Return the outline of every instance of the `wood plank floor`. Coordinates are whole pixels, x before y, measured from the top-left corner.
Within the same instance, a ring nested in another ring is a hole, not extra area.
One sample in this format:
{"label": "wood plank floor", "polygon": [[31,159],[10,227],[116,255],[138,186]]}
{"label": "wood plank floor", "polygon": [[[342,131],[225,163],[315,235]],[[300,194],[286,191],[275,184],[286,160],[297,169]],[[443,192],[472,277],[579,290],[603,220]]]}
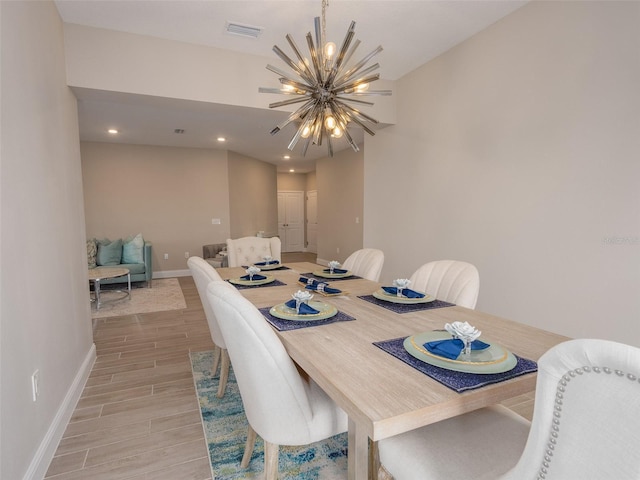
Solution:
{"label": "wood plank floor", "polygon": [[139,480],[206,480],[212,477],[191,371],[189,351],[212,350],[213,344],[197,290],[191,277],[183,277],[179,279],[187,305],[186,309],[101,319],[94,324],[94,340],[97,351],[97,359],[74,413],[46,474],[46,479]]}
{"label": "wood plank floor", "polygon": [[[212,350],[213,344],[197,290],[191,277],[180,277],[179,281],[187,304],[187,309],[108,318],[96,321],[94,330],[97,358],[78,404],[46,474],[46,480],[212,480],[207,450],[191,373],[189,351]],[[504,404],[524,417],[531,419],[533,408],[533,393],[512,399]],[[283,261],[309,261],[310,254],[283,254]]]}

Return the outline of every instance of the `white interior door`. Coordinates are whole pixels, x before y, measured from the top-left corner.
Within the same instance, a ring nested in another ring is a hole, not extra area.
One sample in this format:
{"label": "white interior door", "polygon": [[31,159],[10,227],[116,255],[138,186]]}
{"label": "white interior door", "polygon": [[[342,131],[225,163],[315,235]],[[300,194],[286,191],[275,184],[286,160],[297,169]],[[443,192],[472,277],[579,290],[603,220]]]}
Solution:
{"label": "white interior door", "polygon": [[300,191],[289,192],[281,190],[278,194],[278,230],[282,245],[282,252],[298,252],[303,251],[304,245],[304,192]]}
{"label": "white interior door", "polygon": [[307,191],[307,198],[306,210],[307,222],[306,227],[307,243],[307,251],[314,253],[317,253],[317,191]]}

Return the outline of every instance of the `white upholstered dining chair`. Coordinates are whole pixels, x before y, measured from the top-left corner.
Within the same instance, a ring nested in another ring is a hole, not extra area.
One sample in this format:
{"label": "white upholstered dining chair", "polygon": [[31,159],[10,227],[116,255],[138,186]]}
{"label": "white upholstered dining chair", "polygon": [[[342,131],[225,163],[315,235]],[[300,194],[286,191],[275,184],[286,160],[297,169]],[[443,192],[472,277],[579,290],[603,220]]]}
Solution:
{"label": "white upholstered dining chair", "polygon": [[477,301],[480,281],[478,271],[474,265],[466,262],[450,260],[441,260],[427,263],[416,270],[410,278],[412,289],[425,292],[441,300],[471,309],[475,308]]}
{"label": "white upholstered dining chair", "polygon": [[212,374],[214,376],[220,364],[220,370],[219,383],[217,395],[221,399],[224,395],[229,373],[229,357],[220,327],[212,309],[207,299],[206,293],[208,284],[212,281],[221,281],[222,279],[213,266],[203,259],[197,256],[193,256],[189,258],[187,263],[195,282],[203,307],[211,335],[214,345],[214,360],[212,368]]}
{"label": "white upholstered dining chair", "polygon": [[264,439],[265,480],[277,479],[279,445],[305,445],[325,439],[347,430],[347,416],[325,393],[316,383],[300,374],[278,337],[255,306],[227,282],[211,282],[207,290],[207,297],[219,322],[225,339],[251,432],[248,439],[241,466],[246,467],[250,461],[256,433]]}
{"label": "white upholstered dining chair", "polygon": [[266,238],[249,236],[236,239],[227,239],[227,258],[229,267],[235,267],[252,264],[263,261],[264,257],[269,256],[276,260],[281,261],[281,240],[277,237]]}
{"label": "white upholstered dining chair", "polygon": [[529,479],[564,480],[640,479],[640,348],[605,340],[579,339],[561,343],[548,351],[539,359],[534,412],[528,435],[523,438],[525,428],[522,420],[500,407],[479,410],[378,442],[381,464],[395,479],[448,480],[454,478],[517,480]]}
{"label": "white upholstered dining chair", "polygon": [[354,252],[343,262],[342,267],[350,271],[354,274],[372,281],[376,282],[379,280],[384,261],[384,254],[380,249],[364,248]]}

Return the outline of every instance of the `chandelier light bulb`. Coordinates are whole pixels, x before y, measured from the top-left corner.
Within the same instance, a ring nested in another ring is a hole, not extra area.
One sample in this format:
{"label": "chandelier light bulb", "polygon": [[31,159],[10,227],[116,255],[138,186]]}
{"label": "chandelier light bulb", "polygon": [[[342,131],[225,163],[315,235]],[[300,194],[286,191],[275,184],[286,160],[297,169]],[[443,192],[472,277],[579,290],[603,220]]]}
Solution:
{"label": "chandelier light bulb", "polygon": [[334,56],[336,51],[336,44],[332,42],[327,42],[324,47],[324,55],[327,60],[331,60]]}
{"label": "chandelier light bulb", "polygon": [[356,86],[355,91],[361,93],[367,91],[369,88],[369,83],[363,83]]}
{"label": "chandelier light bulb", "polygon": [[341,128],[338,126],[337,126],[333,129],[332,133],[332,137],[336,138],[340,138],[343,136],[343,132]]}
{"label": "chandelier light bulb", "polygon": [[308,126],[306,126],[303,130],[301,134],[301,137],[306,139],[307,138],[310,136],[311,132],[311,128]]}
{"label": "chandelier light bulb", "polygon": [[331,131],[332,130],[336,127],[337,123],[334,117],[330,115],[328,115],[325,119],[325,127],[329,130]]}

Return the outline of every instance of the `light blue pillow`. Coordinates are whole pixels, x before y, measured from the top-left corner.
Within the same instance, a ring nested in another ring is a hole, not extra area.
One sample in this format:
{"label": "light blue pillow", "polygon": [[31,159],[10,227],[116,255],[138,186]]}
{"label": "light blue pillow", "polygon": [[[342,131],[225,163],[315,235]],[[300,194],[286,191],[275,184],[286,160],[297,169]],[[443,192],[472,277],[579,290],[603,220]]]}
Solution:
{"label": "light blue pillow", "polygon": [[144,240],[141,234],[139,234],[134,237],[129,237],[126,239],[124,241],[122,253],[122,264],[133,264],[144,263],[143,251],[144,245]]}
{"label": "light blue pillow", "polygon": [[107,239],[99,241],[98,245],[97,260],[97,265],[102,266],[112,266],[121,264],[122,254],[122,247],[123,243],[121,239],[110,242]]}

